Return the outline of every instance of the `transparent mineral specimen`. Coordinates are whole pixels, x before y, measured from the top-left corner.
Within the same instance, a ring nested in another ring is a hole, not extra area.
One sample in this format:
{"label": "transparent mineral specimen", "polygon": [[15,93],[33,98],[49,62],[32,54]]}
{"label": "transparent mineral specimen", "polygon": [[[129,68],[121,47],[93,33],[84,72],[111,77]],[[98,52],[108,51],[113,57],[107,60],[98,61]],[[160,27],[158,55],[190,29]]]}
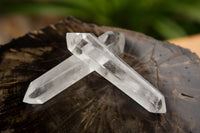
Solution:
{"label": "transparent mineral specimen", "polygon": [[135,71],[127,64],[120,58],[114,54],[100,41],[92,34],[88,33],[67,33],[67,45],[69,50],[78,58],[87,64],[93,70],[94,70],[113,84],[130,97],[138,103],[143,107],[150,112],[155,113],[164,113],[166,112],[166,108],[164,96],[155,88],[140,75]]}
{"label": "transparent mineral specimen", "polygon": [[[31,82],[25,95],[23,101],[24,102],[31,104],[42,104],[44,103],[64,90],[84,77],[90,73],[94,71],[94,70],[78,58],[76,56],[72,55],[72,56],[62,62],[44,74],[33,81]],[[110,50],[115,54],[118,55],[123,52],[124,47],[125,43],[125,39],[123,35],[115,32],[109,31],[98,37],[98,40],[103,44]],[[80,45],[84,45],[86,42],[82,41]]]}
{"label": "transparent mineral specimen", "polygon": [[52,69],[30,83],[29,87],[26,93],[23,101],[27,103],[36,104],[42,104],[67,88],[90,73],[94,71],[98,72],[102,76],[113,84],[123,92],[138,103],[143,107],[150,112],[155,113],[166,113],[166,108],[164,96],[155,88],[147,81],[120,58],[117,56],[124,51],[125,39],[122,33],[114,32],[109,31],[105,33],[98,38],[92,34],[88,33],[67,33],[67,46],[69,50],[73,53],[73,55]]}

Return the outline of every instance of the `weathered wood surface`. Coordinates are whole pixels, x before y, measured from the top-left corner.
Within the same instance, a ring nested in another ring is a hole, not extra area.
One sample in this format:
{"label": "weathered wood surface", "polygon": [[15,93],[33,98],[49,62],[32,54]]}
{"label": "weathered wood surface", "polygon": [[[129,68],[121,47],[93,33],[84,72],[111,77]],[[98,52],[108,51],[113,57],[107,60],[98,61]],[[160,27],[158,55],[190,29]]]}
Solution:
{"label": "weathered wood surface", "polygon": [[[15,132],[20,133],[25,132],[29,133],[34,132],[70,132],[74,133],[87,132],[100,132],[104,133],[109,132],[128,132],[139,133],[147,132],[151,133],[155,132],[160,133],[178,132],[183,133],[200,133],[200,59],[194,54],[187,50],[169,43],[156,40],[140,33],[116,28],[113,28],[84,23],[71,17],[69,17],[58,23],[50,26],[42,30],[30,33],[23,37],[12,41],[0,48],[0,131],[3,133]],[[167,114],[155,114],[149,113],[106,80],[95,73],[93,73],[86,77],[43,105],[31,105],[21,102],[30,82],[71,55],[66,46],[65,36],[66,32],[92,32],[98,35],[108,30],[114,30],[123,32],[126,36],[126,40],[125,53],[121,55],[124,60],[141,74],[164,94],[166,98],[167,110]]]}

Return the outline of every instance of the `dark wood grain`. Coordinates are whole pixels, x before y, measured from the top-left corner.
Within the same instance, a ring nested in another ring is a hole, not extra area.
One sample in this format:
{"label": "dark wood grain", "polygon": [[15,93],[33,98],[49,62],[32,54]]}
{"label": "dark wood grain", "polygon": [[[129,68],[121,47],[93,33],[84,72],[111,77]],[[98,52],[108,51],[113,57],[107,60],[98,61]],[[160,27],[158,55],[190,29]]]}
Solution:
{"label": "dark wood grain", "polygon": [[[70,132],[74,133],[87,132],[109,133],[112,132],[127,133],[125,132],[142,133],[146,132],[151,133],[155,132],[160,133],[178,132],[183,133],[200,133],[200,59],[188,50],[174,45],[167,42],[159,41],[145,35],[132,31],[116,28],[102,26],[98,26],[93,24],[84,23],[72,17],[69,17],[54,25],[50,25],[44,29],[30,33],[5,45],[0,48],[0,131],[3,133],[9,133],[13,132],[20,133],[25,132],[29,133],[36,132],[62,132]],[[108,30],[119,31],[124,33],[126,37],[125,53],[120,56],[123,59],[163,93],[166,98],[167,110],[167,114],[153,114],[148,112],[106,80],[94,72],[70,87],[66,90],[48,102],[42,105],[31,105],[21,102],[30,82],[71,55],[71,53],[67,50],[65,36],[66,32],[91,32],[99,35]]]}

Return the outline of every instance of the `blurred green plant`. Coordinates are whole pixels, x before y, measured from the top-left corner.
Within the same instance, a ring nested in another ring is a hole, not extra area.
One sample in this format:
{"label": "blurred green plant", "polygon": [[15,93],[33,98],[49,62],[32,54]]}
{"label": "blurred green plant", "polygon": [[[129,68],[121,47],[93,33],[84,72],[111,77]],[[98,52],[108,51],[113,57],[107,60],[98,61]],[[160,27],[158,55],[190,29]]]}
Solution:
{"label": "blurred green plant", "polygon": [[66,16],[71,15],[82,19],[86,21],[93,22],[101,25],[116,26],[142,32],[151,36],[155,37],[159,39],[170,39],[185,36],[189,34],[199,33],[200,23],[200,0],[187,1],[189,0],[125,0],[63,0],[28,0],[1,0],[0,5],[0,13],[13,13],[33,15],[49,15]]}

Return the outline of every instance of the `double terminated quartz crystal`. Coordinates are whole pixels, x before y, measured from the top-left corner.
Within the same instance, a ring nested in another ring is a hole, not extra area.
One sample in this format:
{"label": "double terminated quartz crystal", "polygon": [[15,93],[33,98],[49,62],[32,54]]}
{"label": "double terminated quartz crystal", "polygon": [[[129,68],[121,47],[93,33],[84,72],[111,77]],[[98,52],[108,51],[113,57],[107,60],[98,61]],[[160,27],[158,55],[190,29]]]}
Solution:
{"label": "double terminated quartz crystal", "polygon": [[[31,82],[25,95],[23,101],[27,103],[34,104],[42,104],[44,103],[61,92],[87,75],[94,71],[93,69],[89,67],[86,63],[82,61],[74,55],[72,55],[72,56],[62,62],[44,74],[33,81]],[[122,53],[124,48],[125,40],[123,34],[119,34],[115,32],[108,31],[98,37],[98,40],[102,43],[111,51],[115,54],[118,55]],[[73,38],[72,41],[76,41],[76,38]],[[70,38],[67,39],[70,40]]]}
{"label": "double terminated quartz crystal", "polygon": [[127,64],[124,61],[114,54],[108,49],[107,49],[105,45],[99,41],[96,37],[89,33],[83,33],[85,34],[79,33],[68,33],[67,36],[67,45],[69,50],[76,56],[91,67],[94,70],[104,77],[122,91],[141,105],[147,110],[154,113],[165,113],[166,111],[164,96],[148,82],[144,79],[135,71]]}
{"label": "double terminated quartz crystal", "polygon": [[[28,95],[29,99],[34,98],[38,103],[42,103],[48,100],[52,96],[52,92],[57,94],[63,90],[61,88],[59,92],[52,87],[58,88],[60,82],[67,82],[66,84],[62,84],[62,88],[67,87],[74,83],[94,70],[113,84],[143,107],[150,112],[155,113],[166,113],[166,107],[164,97],[161,93],[148,82],[144,79],[135,71],[127,64],[121,59],[117,55],[121,53],[124,47],[124,43],[117,43],[120,39],[115,38],[123,35],[111,32],[109,36],[105,34],[98,38],[96,38],[93,34],[87,33],[67,33],[67,47],[74,55],[65,61],[69,61],[72,57],[73,59],[64,65],[68,65],[67,69],[71,68],[71,70],[67,70],[66,75],[59,71],[60,77],[60,81],[54,80],[56,81],[48,81],[49,84],[41,85],[43,81],[39,78],[35,80],[35,85],[32,85],[36,88],[35,90],[32,88]],[[41,78],[47,78],[47,76],[51,76],[56,75],[56,71],[51,70],[52,74],[51,73]],[[71,67],[68,63],[77,64],[75,68]],[[71,78],[71,73],[73,76],[73,72],[78,74]],[[110,39],[111,41],[115,40],[114,43],[109,43]],[[86,69],[82,69],[83,66]],[[66,81],[70,79],[74,80]],[[75,60],[77,62],[72,62]],[[47,94],[44,96],[45,92]],[[115,45],[120,44],[122,45]],[[80,64],[81,66],[77,65]],[[27,102],[26,100],[23,101]],[[34,103],[35,101],[31,102]]]}

